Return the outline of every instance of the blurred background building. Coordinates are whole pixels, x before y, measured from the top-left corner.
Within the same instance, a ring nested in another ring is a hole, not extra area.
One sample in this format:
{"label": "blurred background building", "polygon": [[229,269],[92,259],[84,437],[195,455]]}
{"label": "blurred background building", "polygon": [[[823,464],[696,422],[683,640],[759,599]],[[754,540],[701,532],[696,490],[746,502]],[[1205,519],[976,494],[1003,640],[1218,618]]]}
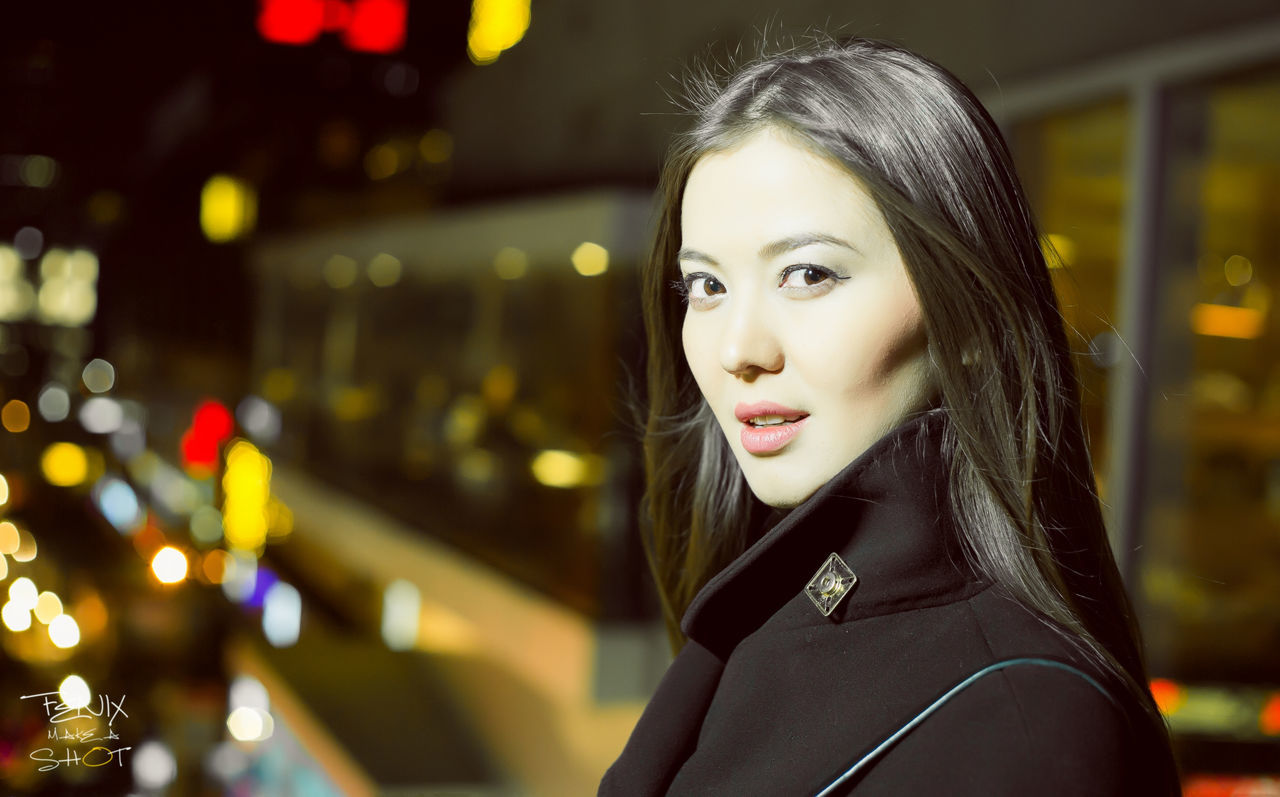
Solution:
{"label": "blurred background building", "polygon": [[1280,11],[1273,0],[1042,3],[1007,0],[788,2],[437,0],[106,0],[7,5],[0,15],[0,775],[8,793],[40,795],[587,794],[616,755],[669,658],[638,541],[638,431],[644,356],[635,281],[663,149],[687,118],[671,100],[690,64],[715,62],[812,28],[895,39],[942,62],[977,91],[1005,129],[1043,228],[1083,381],[1091,442],[1115,546],[1143,620],[1156,695],[1174,730],[1189,795],[1280,795],[1280,325],[1271,311],[1280,279]]}

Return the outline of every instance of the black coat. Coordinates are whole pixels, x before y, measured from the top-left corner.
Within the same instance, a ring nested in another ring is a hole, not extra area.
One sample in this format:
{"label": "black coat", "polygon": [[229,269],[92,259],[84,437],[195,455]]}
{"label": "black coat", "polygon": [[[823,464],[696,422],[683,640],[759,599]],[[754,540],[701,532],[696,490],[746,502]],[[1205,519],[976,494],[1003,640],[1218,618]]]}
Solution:
{"label": "black coat", "polygon": [[[1137,704],[1046,623],[965,565],[949,512],[945,471],[940,465],[941,416],[935,412],[913,419],[886,435],[707,584],[691,604],[681,624],[689,640],[670,667],[620,756],[602,780],[600,795],[813,795],[949,689],[988,664],[1015,657],[1040,657],[1070,664],[1108,685],[1115,702],[1079,674],[1044,666],[1013,667],[982,677],[905,735],[860,776],[837,792],[860,795],[1128,795],[1161,793],[1153,784],[1170,771],[1166,742],[1144,729]],[[852,569],[858,580],[827,618],[804,589],[833,551]]]}

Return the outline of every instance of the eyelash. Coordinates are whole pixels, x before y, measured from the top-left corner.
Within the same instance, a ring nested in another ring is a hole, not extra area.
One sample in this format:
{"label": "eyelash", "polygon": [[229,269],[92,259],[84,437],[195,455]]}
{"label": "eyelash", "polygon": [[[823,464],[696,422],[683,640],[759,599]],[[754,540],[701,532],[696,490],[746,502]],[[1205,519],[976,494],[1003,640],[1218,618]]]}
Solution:
{"label": "eyelash", "polygon": [[[780,273],[778,282],[780,287],[784,284],[790,275],[798,271],[814,270],[821,273],[826,280],[836,280],[841,281],[849,279],[849,277],[839,275],[830,269],[819,265],[802,263],[789,266]],[[691,295],[691,286],[697,279],[715,279],[715,277],[704,272],[693,272],[680,279],[671,281],[671,287],[679,293],[684,302],[688,305]],[[819,282],[805,287],[817,287],[823,283]]]}

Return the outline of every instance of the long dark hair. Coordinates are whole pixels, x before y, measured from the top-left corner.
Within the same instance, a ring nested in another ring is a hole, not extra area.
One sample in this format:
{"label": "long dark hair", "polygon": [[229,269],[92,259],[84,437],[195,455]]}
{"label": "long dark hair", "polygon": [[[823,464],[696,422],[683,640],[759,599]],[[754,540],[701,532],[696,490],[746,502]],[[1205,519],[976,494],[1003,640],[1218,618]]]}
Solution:
{"label": "long dark hair", "polygon": [[753,497],[685,362],[680,333],[685,308],[669,284],[677,278],[682,196],[690,170],[702,156],[731,148],[763,128],[776,128],[846,169],[869,190],[892,232],[922,308],[945,422],[943,453],[949,472],[953,512],[970,562],[1074,643],[1135,695],[1152,718],[1158,717],[1148,686],[1136,624],[1107,540],[1081,417],[1079,388],[1060,311],[1034,223],[1005,142],[989,115],[969,90],[945,69],[920,56],[888,43],[859,39],[822,43],[755,60],[721,79],[706,74],[690,85],[692,128],[675,141],[661,176],[656,237],[642,272],[643,306],[648,338],[648,415],[645,434],[647,547],[675,647],[683,643],[677,623],[698,589],[748,545],[761,529],[768,511]]}

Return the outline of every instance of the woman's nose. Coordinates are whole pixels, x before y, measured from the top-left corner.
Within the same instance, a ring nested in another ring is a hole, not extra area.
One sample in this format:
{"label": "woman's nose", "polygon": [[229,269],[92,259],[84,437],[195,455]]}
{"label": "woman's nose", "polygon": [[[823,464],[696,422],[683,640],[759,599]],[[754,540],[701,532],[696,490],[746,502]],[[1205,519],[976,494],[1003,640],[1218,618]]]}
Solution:
{"label": "woman's nose", "polygon": [[750,377],[762,372],[777,372],[782,369],[784,360],[783,351],[780,341],[774,333],[771,322],[755,303],[740,303],[729,312],[721,343],[721,364],[725,371],[738,376]]}

